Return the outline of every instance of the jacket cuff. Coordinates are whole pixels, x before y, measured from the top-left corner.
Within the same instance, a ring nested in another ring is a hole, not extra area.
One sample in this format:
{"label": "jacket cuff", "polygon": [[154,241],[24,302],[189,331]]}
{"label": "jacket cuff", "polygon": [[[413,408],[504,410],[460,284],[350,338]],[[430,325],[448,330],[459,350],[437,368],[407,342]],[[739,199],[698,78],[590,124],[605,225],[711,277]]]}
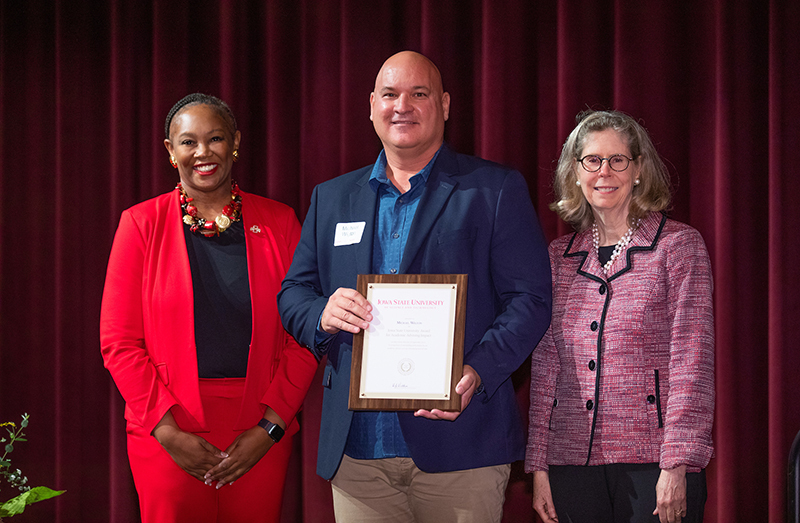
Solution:
{"label": "jacket cuff", "polygon": [[672,469],[682,465],[687,465],[687,472],[695,472],[705,468],[713,455],[713,446],[703,444],[673,443],[664,443],[661,448],[661,455],[659,466],[662,469]]}

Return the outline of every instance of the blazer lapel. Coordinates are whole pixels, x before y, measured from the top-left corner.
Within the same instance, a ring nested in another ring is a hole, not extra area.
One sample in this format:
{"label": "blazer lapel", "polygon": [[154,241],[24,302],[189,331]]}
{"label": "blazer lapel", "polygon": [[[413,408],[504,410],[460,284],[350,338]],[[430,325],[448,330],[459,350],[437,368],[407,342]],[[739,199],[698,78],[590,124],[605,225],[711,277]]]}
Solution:
{"label": "blazer lapel", "polygon": [[[638,252],[643,252],[652,251],[656,245],[666,222],[666,214],[655,212],[650,212],[642,221],[626,250],[625,255],[623,260],[616,260],[612,268],[620,268],[616,272],[609,276],[608,280],[609,282],[629,271],[632,267],[634,254]],[[619,264],[624,260],[624,265]]]}
{"label": "blazer lapel", "polygon": [[564,253],[564,258],[569,258],[576,257],[582,260],[577,270],[578,274],[596,281],[605,282],[605,277],[594,249],[591,237],[591,231],[588,230],[574,234]]}
{"label": "blazer lapel", "polygon": [[371,274],[375,217],[377,202],[377,196],[368,183],[372,170],[371,168],[366,170],[364,176],[357,181],[353,190],[350,195],[350,221],[354,222],[365,221],[365,226],[362,237],[356,248],[356,274]]}
{"label": "blazer lapel", "polygon": [[606,276],[603,272],[596,253],[595,254],[590,230],[577,233],[573,236],[564,253],[565,258],[577,257],[583,258],[576,272],[593,280],[610,282],[632,269],[633,256],[636,252],[649,251],[654,249],[666,220],[666,216],[660,213],[650,213],[642,222],[639,229],[626,250],[622,259],[615,262],[613,268],[618,269],[613,273]]}
{"label": "blazer lapel", "polygon": [[399,270],[399,274],[406,273],[410,265],[425,242],[432,228],[457,184],[452,177],[458,174],[457,160],[454,153],[445,145],[440,152],[436,162],[433,167],[427,183],[426,188],[415,214],[411,227]]}

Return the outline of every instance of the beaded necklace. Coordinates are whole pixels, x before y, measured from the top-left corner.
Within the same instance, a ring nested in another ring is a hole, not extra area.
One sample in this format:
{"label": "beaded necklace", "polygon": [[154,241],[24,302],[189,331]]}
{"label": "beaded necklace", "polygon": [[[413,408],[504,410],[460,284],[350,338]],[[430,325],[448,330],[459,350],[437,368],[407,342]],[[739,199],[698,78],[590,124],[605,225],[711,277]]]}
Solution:
{"label": "beaded necklace", "polygon": [[234,222],[240,221],[241,217],[241,195],[237,184],[232,179],[231,184],[231,202],[223,208],[222,213],[217,216],[214,220],[206,220],[197,216],[197,207],[191,203],[195,199],[189,198],[179,181],[176,187],[180,192],[180,201],[181,207],[184,213],[183,218],[183,222],[190,226],[190,231],[194,233],[209,237],[209,236],[218,235],[226,230]]}
{"label": "beaded necklace", "polygon": [[[618,241],[610,258],[601,268],[606,275],[614,262],[624,251],[631,240],[636,230],[641,222],[639,218],[627,231],[623,237]],[[596,222],[594,222],[592,226],[593,245],[599,259],[599,230]]]}

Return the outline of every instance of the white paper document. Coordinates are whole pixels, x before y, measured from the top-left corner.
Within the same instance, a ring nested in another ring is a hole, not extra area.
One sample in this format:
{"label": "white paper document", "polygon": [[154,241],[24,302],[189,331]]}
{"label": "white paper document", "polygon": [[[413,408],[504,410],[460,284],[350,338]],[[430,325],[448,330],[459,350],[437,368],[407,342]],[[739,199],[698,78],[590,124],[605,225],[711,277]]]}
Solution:
{"label": "white paper document", "polygon": [[451,284],[376,284],[369,284],[367,298],[373,306],[373,320],[364,335],[364,347],[361,380],[361,391],[364,398],[390,398],[449,399],[451,382],[456,299],[456,286]]}

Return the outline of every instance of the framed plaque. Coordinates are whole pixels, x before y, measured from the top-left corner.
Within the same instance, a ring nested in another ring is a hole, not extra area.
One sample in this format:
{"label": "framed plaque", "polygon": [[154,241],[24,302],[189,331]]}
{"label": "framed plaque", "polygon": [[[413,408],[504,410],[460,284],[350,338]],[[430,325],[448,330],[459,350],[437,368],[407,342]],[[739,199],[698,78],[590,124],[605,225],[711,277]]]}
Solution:
{"label": "framed plaque", "polygon": [[357,290],[371,303],[373,319],[368,329],[354,336],[349,403],[350,410],[400,410],[437,409],[449,411],[460,411],[462,398],[454,391],[462,376],[467,284],[467,274],[434,275],[430,274],[403,274],[399,275],[358,275]]}

